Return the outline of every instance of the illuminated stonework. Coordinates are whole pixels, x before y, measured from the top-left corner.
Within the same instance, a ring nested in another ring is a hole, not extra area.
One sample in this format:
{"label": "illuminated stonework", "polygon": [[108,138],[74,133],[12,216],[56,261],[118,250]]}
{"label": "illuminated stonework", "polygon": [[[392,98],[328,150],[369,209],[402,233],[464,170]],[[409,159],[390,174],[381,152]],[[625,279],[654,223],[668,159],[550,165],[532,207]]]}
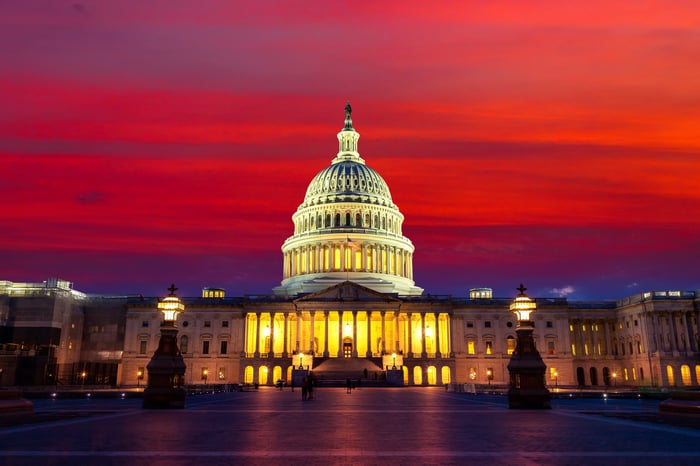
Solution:
{"label": "illuminated stonework", "polygon": [[279,296],[289,296],[317,292],[344,281],[352,281],[379,292],[410,296],[421,295],[423,289],[414,285],[412,262],[414,246],[402,233],[403,215],[392,201],[390,190],[382,177],[365,163],[358,153],[357,144],[360,136],[352,126],[350,105],[346,109],[345,127],[338,133],[339,151],[331,165],[320,171],[309,184],[304,200],[293,216],[294,234],[283,243],[282,250],[284,256],[283,281],[274,291]]}

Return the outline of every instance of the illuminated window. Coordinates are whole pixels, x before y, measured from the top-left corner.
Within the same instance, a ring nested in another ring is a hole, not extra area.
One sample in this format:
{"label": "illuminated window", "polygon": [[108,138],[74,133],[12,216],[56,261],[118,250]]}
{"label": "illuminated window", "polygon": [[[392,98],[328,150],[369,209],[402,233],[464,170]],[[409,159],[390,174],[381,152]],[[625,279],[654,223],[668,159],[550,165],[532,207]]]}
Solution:
{"label": "illuminated window", "polygon": [[372,271],[373,269],[373,252],[371,248],[367,250],[367,270]]}
{"label": "illuminated window", "polygon": [[485,344],[485,354],[490,355],[492,354],[492,342],[490,341],[486,341]]}
{"label": "illuminated window", "polygon": [[585,343],[584,346],[584,354],[587,355],[589,354],[589,348],[587,343]]}
{"label": "illuminated window", "polygon": [[558,373],[556,368],[552,367],[549,367],[549,379],[552,381],[556,381],[558,377]]}
{"label": "illuminated window", "polygon": [[690,369],[688,365],[682,365],[681,368],[681,378],[683,385],[684,385],[688,386],[692,384],[691,379],[691,374]]}
{"label": "illuminated window", "polygon": [[573,330],[573,326],[571,323],[569,326],[570,332],[573,332],[574,328]]}
{"label": "illuminated window", "polygon": [[628,369],[626,368],[623,369],[624,375],[624,377],[625,381],[629,381],[629,376]]}
{"label": "illuminated window", "polygon": [[667,372],[668,384],[671,386],[675,385],[674,371],[672,366],[671,365],[667,365]]}
{"label": "illuminated window", "polygon": [[335,270],[339,270],[341,265],[341,258],[340,247],[337,246],[333,248],[334,250],[334,262],[333,267]]}
{"label": "illuminated window", "polygon": [[357,270],[361,270],[362,266],[362,256],[361,251],[357,250],[356,252],[355,250],[355,269]]}
{"label": "illuminated window", "polygon": [[642,346],[641,341],[637,341],[637,353],[640,354],[644,351],[642,351]]}
{"label": "illuminated window", "polygon": [[572,343],[571,346],[571,352],[573,356],[576,356],[576,348],[574,343]]}
{"label": "illuminated window", "polygon": [[352,262],[351,264],[352,256],[352,249],[348,247],[345,250],[345,258],[344,269],[349,271],[352,267]]}
{"label": "illuminated window", "polygon": [[636,381],[637,379],[636,370],[634,367],[631,369],[632,373],[632,380]]}
{"label": "illuminated window", "polygon": [[473,355],[475,354],[475,344],[474,340],[468,340],[467,343],[467,350],[468,354]]}
{"label": "illuminated window", "polygon": [[506,340],[507,346],[507,354],[509,355],[513,354],[514,351],[516,346],[516,340],[512,336],[508,336]]}
{"label": "illuminated window", "polygon": [[145,340],[141,340],[140,342],[139,353],[142,354],[146,354],[147,348],[147,341]]}

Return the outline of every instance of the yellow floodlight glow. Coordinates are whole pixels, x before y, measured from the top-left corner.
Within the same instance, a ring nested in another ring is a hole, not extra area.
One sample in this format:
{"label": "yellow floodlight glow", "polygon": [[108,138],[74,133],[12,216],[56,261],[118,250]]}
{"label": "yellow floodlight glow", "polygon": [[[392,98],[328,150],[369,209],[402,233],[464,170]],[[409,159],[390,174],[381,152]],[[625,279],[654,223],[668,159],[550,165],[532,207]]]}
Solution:
{"label": "yellow floodlight glow", "polygon": [[162,312],[164,317],[164,322],[175,322],[178,314],[185,311],[185,305],[181,302],[177,296],[168,296],[158,303],[158,310]]}

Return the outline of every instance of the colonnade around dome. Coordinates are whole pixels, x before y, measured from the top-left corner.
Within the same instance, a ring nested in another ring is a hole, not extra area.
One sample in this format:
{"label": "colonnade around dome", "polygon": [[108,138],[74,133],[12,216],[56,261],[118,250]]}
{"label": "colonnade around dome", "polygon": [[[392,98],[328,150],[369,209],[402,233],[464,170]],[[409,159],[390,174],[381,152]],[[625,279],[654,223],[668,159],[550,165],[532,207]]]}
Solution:
{"label": "colonnade around dome", "polygon": [[361,243],[357,240],[347,239],[341,241],[329,241],[300,246],[284,252],[284,270],[283,275],[285,279],[301,275],[332,272],[363,272],[385,274],[412,279],[413,274],[412,261],[412,252],[402,248],[383,244],[372,243],[372,244]]}

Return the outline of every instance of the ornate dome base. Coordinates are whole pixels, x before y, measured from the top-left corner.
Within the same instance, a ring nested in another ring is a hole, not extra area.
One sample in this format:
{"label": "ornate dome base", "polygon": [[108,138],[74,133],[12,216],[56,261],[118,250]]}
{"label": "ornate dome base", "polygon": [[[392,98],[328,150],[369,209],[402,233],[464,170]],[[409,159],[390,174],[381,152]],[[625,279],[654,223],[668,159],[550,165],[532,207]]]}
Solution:
{"label": "ornate dome base", "polygon": [[283,281],[280,286],[273,289],[273,293],[278,296],[289,297],[318,292],[343,282],[350,281],[384,294],[392,294],[400,296],[421,296],[423,288],[415,286],[412,280],[391,276],[387,276],[390,280],[382,278],[382,274],[353,273],[337,272],[339,273],[309,274],[290,278]]}

